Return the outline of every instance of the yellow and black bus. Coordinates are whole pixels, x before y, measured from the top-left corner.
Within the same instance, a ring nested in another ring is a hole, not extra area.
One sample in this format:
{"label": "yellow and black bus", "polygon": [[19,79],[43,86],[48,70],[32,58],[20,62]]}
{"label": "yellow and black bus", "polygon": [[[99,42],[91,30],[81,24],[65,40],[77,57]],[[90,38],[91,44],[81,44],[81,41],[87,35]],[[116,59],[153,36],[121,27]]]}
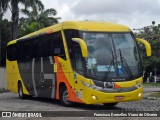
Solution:
{"label": "yellow and black bus", "polygon": [[143,95],[142,78],[142,63],[140,57],[137,41],[145,44],[147,56],[151,56],[151,48],[148,42],[144,40],[135,37],[132,32],[128,27],[121,25],[108,22],[94,21],[66,21],[35,32],[18,39],[9,42],[7,46],[7,53],[6,68],[8,88],[10,91],[19,93],[19,97],[23,99],[28,96],[46,97],[60,100],[62,104],[68,106],[74,102],[89,104],[103,104],[109,106],[113,106],[120,102],[141,100]]}

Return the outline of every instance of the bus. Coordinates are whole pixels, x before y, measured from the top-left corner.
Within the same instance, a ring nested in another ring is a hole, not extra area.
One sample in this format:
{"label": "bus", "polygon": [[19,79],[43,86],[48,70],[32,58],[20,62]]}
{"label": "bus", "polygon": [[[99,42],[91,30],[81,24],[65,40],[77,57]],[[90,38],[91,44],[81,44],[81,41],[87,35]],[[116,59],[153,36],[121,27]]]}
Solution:
{"label": "bus", "polygon": [[147,56],[151,56],[151,46],[147,41],[135,37],[131,30],[126,26],[109,22],[101,21],[66,21],[40,30],[15,40],[9,42],[7,46],[6,73],[7,78],[8,90],[19,94],[19,98],[23,99],[29,96],[50,98],[59,100],[63,105],[68,106],[74,103],[95,104],[102,104],[105,106],[113,106],[120,102],[135,101],[142,99],[143,95],[142,76],[143,71],[142,66],[142,62],[140,58],[140,53],[138,47],[139,42],[145,46]]}

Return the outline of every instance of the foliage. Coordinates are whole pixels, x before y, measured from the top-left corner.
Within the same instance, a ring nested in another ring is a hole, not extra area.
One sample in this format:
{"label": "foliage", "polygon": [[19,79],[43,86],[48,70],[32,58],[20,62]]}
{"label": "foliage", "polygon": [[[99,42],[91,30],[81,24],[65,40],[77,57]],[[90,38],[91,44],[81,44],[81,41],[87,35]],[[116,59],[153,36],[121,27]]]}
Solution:
{"label": "foliage", "polygon": [[2,17],[5,12],[7,11],[9,0],[0,0],[0,16]]}
{"label": "foliage", "polygon": [[1,29],[2,29],[1,34],[2,34],[1,47],[1,51],[2,49],[1,54],[1,58],[2,58],[1,62],[1,66],[5,66],[6,60],[6,48],[7,44],[11,38],[11,21],[9,21],[6,19],[4,20],[2,20],[2,24]]}
{"label": "foliage", "polygon": [[[38,30],[42,28],[47,27],[56,23],[58,23],[58,20],[61,18],[56,18],[54,17],[57,13],[55,9],[50,9],[44,10],[44,6],[41,1],[42,0],[0,0],[0,47],[0,53],[2,60],[2,62],[0,58],[0,64],[1,62],[3,66],[5,66],[6,52],[6,46],[8,41],[12,39],[12,40],[17,38],[17,35],[22,36]],[[11,21],[6,20],[3,20],[3,16],[8,9],[10,10],[12,14]],[[21,12],[27,16],[19,19],[19,13]],[[24,10],[20,11],[19,4],[21,4],[21,6],[24,6]],[[18,33],[19,31],[19,35]],[[1,38],[2,36],[2,40]]]}
{"label": "foliage", "polygon": [[142,58],[145,71],[145,75],[146,79],[148,77],[150,72],[153,72],[153,76],[156,72],[159,73],[160,71],[156,71],[159,69],[160,69],[160,25],[155,26],[155,22],[152,22],[152,25],[144,27],[138,30],[138,33],[136,33],[136,37],[142,38],[146,40],[151,44],[152,52],[152,56],[148,58],[146,57],[145,48],[142,44],[139,44],[139,47],[141,52],[141,56]]}
{"label": "foliage", "polygon": [[18,5],[21,3],[21,5],[24,5],[25,7],[25,9],[30,9],[30,8],[34,11],[35,15],[38,11],[40,11],[44,9],[44,7],[41,1],[41,0],[10,0],[11,7],[12,19],[12,23],[13,21],[12,26],[12,39],[16,39],[18,34],[18,30],[19,18],[19,11],[20,13]]}
{"label": "foliage", "polygon": [[2,63],[2,59],[4,54],[2,50],[3,50],[3,46],[2,48],[3,44],[2,40],[3,32],[2,34],[3,31],[3,27],[2,29],[3,25],[3,21],[1,20],[3,20],[3,16],[6,11],[7,11],[8,5],[9,0],[0,0],[0,66]]}
{"label": "foliage", "polygon": [[35,15],[34,11],[30,11],[23,9],[22,8],[22,12],[28,17],[23,17],[20,19],[20,23],[19,25],[20,29],[19,33],[19,37],[22,36],[23,36],[30,33],[38,30],[52,25],[58,23],[58,20],[61,18],[56,18],[54,17],[57,13],[55,9],[51,8],[53,9],[48,9],[41,11],[43,12],[39,12],[36,14]]}
{"label": "foliage", "polygon": [[10,91],[3,88],[1,90],[0,88],[0,93],[8,92]]}

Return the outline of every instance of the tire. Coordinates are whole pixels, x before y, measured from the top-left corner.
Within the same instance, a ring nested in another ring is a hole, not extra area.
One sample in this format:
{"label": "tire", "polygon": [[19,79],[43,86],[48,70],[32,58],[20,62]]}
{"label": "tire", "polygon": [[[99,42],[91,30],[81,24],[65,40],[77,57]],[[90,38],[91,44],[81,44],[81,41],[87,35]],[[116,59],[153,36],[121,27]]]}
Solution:
{"label": "tire", "polygon": [[112,108],[119,103],[104,103],[103,105],[107,108]]}
{"label": "tire", "polygon": [[32,96],[28,95],[25,95],[23,92],[23,88],[22,83],[19,83],[18,86],[18,90],[19,98],[22,99],[30,98]]}
{"label": "tire", "polygon": [[67,88],[66,87],[62,87],[62,89],[60,91],[60,103],[63,105],[68,107],[72,105],[72,102],[68,101],[69,97]]}

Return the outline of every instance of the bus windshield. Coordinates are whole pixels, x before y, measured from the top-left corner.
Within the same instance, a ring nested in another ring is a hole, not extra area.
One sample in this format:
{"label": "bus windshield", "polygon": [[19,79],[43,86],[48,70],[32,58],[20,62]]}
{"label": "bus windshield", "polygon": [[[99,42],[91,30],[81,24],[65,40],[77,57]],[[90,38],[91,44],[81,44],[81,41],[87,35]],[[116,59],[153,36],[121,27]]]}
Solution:
{"label": "bus windshield", "polygon": [[130,33],[107,33],[101,32],[103,33],[97,32],[82,32],[82,37],[85,41],[88,47],[88,51],[89,55],[85,60],[86,60],[86,72],[87,76],[89,76],[93,77],[98,80],[113,81],[121,81],[135,79],[135,77],[139,77],[141,75],[142,71],[141,63],[139,53],[137,47],[137,45],[132,34]]}

